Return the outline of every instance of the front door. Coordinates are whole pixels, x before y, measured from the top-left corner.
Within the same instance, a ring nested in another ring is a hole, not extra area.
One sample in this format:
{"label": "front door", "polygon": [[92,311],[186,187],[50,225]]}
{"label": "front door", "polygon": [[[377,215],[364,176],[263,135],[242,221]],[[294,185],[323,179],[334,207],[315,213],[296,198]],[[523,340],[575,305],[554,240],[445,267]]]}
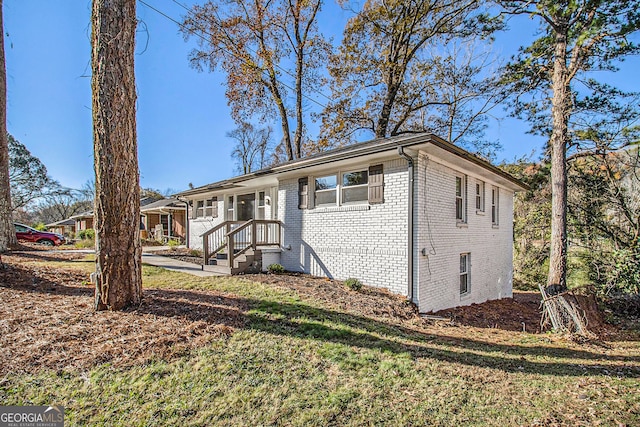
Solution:
{"label": "front door", "polygon": [[255,211],[255,192],[250,194],[238,195],[237,198],[237,221],[246,221],[254,219]]}

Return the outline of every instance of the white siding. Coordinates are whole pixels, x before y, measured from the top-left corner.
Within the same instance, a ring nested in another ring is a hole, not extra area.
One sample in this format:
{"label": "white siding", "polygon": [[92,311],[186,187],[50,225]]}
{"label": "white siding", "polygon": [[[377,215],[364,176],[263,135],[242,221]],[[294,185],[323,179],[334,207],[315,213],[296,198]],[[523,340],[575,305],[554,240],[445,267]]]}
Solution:
{"label": "white siding", "polygon": [[[457,224],[455,217],[455,173],[465,173],[437,163],[437,159],[420,156],[417,169],[416,244],[417,261],[415,267],[418,283],[418,301],[421,312],[436,311],[442,309],[512,296],[512,238],[513,192],[500,187],[499,210],[500,223],[498,227],[491,226],[490,191],[495,184],[485,178],[467,175],[467,224]],[[470,253],[471,266],[470,277],[470,293],[460,296],[459,281],[459,257],[461,253]],[[476,213],[474,198],[477,179],[486,182],[485,213]],[[424,248],[426,255],[421,254]]]}

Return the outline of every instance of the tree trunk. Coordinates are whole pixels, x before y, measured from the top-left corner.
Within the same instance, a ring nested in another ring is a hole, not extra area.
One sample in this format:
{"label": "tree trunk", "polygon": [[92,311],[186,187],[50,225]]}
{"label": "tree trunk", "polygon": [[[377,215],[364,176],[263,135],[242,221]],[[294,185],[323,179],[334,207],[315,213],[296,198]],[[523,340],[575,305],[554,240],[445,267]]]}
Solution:
{"label": "tree trunk", "polygon": [[12,219],[12,215],[9,172],[9,159],[8,144],[6,124],[6,109],[7,105],[6,98],[6,69],[4,43],[3,10],[3,2],[0,0],[0,105],[0,210],[0,253],[5,252],[11,245],[16,243],[16,237]]}
{"label": "tree trunk", "polygon": [[548,287],[554,285],[562,289],[566,289],[567,257],[567,185],[566,152],[568,133],[568,121],[570,105],[570,92],[567,85],[568,72],[566,63],[567,53],[567,42],[566,31],[557,31],[555,38],[555,54],[552,84],[553,95],[552,100],[552,113],[553,129],[550,142],[551,150],[552,215],[551,222],[551,242],[549,271],[547,283]]}
{"label": "tree trunk", "polygon": [[140,217],[140,198],[136,132],[134,54],[136,23],[136,0],[93,0],[92,19],[92,93],[94,152],[96,179],[96,193],[94,205],[94,215],[96,234],[96,277],[95,310],[119,310],[127,306],[140,303],[142,297],[141,276],[141,247],[139,231]]}

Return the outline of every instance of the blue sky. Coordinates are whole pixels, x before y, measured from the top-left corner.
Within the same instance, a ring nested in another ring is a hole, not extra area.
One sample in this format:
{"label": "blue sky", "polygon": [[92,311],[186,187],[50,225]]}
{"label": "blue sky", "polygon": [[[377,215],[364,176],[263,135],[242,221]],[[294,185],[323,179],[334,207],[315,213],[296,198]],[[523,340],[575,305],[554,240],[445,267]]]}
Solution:
{"label": "blue sky", "polygon": [[[90,75],[90,1],[4,0],[4,15],[8,97],[8,131],[44,162],[51,176],[65,186],[77,189],[93,177]],[[139,158],[142,186],[160,189],[184,190],[190,182],[197,186],[234,176],[234,165],[230,156],[232,143],[225,134],[236,127],[230,116],[224,92],[224,77],[221,73],[197,72],[188,65],[188,54],[195,44],[193,39],[185,42],[175,23],[139,2],[137,8],[138,17],[145,24],[139,26],[136,59],[136,80],[138,91],[137,115]],[[505,119],[492,122],[487,136],[501,142],[504,148],[497,158],[510,159],[540,148],[541,140],[525,134],[527,125],[514,119]],[[321,26],[324,33],[337,39],[350,15],[329,1],[323,11]],[[531,26],[525,33],[522,28],[508,37],[501,37],[495,47],[506,57],[512,54],[520,43],[526,43],[531,31]],[[172,0],[144,0],[176,21],[187,12]],[[631,68],[623,85],[625,89],[634,84]],[[503,110],[496,110],[498,116],[505,117]],[[193,0],[183,0],[182,4],[193,4]]]}

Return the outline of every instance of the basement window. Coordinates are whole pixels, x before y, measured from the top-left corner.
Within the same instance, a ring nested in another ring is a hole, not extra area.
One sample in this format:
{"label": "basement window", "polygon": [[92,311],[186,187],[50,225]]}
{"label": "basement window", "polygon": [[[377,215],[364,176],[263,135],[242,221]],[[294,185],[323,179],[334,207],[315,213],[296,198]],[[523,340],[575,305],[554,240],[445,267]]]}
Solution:
{"label": "basement window", "polygon": [[460,290],[460,294],[463,295],[468,294],[470,290],[470,253],[464,253],[460,255],[460,274],[459,278]]}

